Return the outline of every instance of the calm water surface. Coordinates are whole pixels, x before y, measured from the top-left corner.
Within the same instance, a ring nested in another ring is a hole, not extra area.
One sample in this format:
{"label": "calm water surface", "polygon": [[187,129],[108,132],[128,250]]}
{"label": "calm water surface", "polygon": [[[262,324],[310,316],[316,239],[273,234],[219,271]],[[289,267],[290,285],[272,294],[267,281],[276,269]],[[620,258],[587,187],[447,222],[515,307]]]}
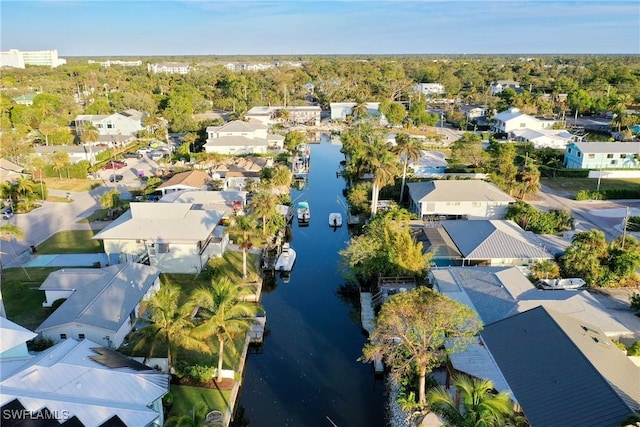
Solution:
{"label": "calm water surface", "polygon": [[[262,304],[266,309],[268,331],[262,353],[249,355],[236,420],[251,427],[292,426],[356,427],[382,427],[386,425],[384,410],[384,388],[382,383],[374,379],[370,365],[356,361],[367,338],[361,332],[358,308],[340,298],[336,291],[345,282],[339,271],[339,250],[344,248],[349,237],[343,209],[338,201],[344,187],[344,180],[335,178],[342,156],[339,145],[333,145],[323,136],[321,144],[311,144],[311,169],[306,187],[302,190],[292,190],[291,198],[296,201],[309,200],[311,215],[310,226],[299,227],[293,218],[291,247],[297,251],[297,258],[288,283],[277,277],[275,290],[263,293]],[[344,225],[335,231],[327,225],[330,212],[343,212]]]}

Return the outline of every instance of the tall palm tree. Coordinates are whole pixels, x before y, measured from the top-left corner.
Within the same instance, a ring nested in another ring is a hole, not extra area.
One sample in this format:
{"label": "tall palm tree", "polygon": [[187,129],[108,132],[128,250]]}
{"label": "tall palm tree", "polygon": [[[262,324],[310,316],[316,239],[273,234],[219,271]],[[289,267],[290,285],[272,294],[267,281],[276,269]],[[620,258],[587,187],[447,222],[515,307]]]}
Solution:
{"label": "tall palm tree", "polygon": [[371,206],[371,217],[376,216],[377,210],[378,200],[380,189],[386,185],[393,183],[398,172],[398,159],[392,152],[389,147],[380,135],[374,135],[364,147],[364,157],[362,167],[369,172],[373,174],[373,184]]}
{"label": "tall palm tree", "polygon": [[9,200],[11,207],[15,209],[14,200],[18,198],[19,192],[18,194],[17,186],[14,182],[5,181],[0,183],[0,198]]}
{"label": "tall palm tree", "polygon": [[54,133],[59,127],[55,121],[51,118],[45,118],[40,122],[38,130],[45,138],[45,145],[49,146],[48,145],[48,137]]}
{"label": "tall palm tree", "polygon": [[411,159],[414,162],[418,161],[424,148],[423,142],[415,138],[411,138],[407,133],[400,133],[395,137],[396,145],[394,148],[394,152],[399,155],[400,158],[403,162],[403,171],[399,202],[402,204],[406,179],[406,173],[408,164]]}
{"label": "tall palm tree", "polygon": [[142,304],[150,314],[148,318],[138,320],[143,324],[147,323],[140,331],[141,338],[132,349],[137,350],[149,348],[149,355],[152,355],[159,346],[166,345],[167,351],[168,367],[170,372],[179,347],[210,354],[210,349],[204,341],[193,337],[191,333],[194,327],[191,317],[191,307],[187,304],[180,304],[180,288],[173,284],[164,284],[159,291]]}
{"label": "tall palm tree", "polygon": [[253,210],[254,214],[260,216],[262,219],[263,236],[267,234],[266,226],[267,222],[267,218],[272,217],[276,214],[276,197],[272,191],[264,190],[259,192],[252,197],[251,206]]}
{"label": "tall palm tree", "polygon": [[70,157],[69,153],[65,151],[60,150],[53,153],[52,159],[53,165],[53,169],[57,171],[59,175],[59,179],[61,180],[61,172],[65,167],[68,168],[70,161]]}
{"label": "tall palm tree", "polygon": [[241,247],[243,254],[243,279],[247,279],[247,253],[251,246],[253,239],[257,238],[258,234],[256,228],[256,222],[254,218],[249,216],[238,215],[233,217],[233,224],[229,227],[228,232],[234,236],[234,241]]}
{"label": "tall palm tree", "polygon": [[353,117],[360,118],[365,117],[368,113],[367,103],[363,102],[359,102],[353,107],[351,112]]}
{"label": "tall palm tree", "polygon": [[461,375],[454,378],[453,383],[461,397],[462,409],[458,405],[453,397],[443,387],[437,387],[427,392],[426,399],[432,412],[444,418],[446,425],[460,427],[481,427],[504,426],[513,415],[513,405],[507,393],[495,393],[493,383],[489,380],[473,378],[465,375]]}
{"label": "tall palm tree", "polygon": [[92,166],[94,161],[92,145],[99,140],[100,133],[98,129],[90,122],[84,122],[80,127],[80,138],[83,143],[84,144],[89,146],[90,152],[89,161]]}
{"label": "tall palm tree", "polygon": [[218,345],[218,360],[216,381],[221,382],[224,357],[225,342],[231,342],[239,334],[247,331],[260,307],[255,303],[246,301],[246,296],[250,295],[255,291],[251,287],[234,283],[225,277],[207,287],[203,287],[195,291],[190,300],[190,304],[199,308],[198,315],[202,318],[202,322],[193,331],[193,336],[200,339],[215,337]]}

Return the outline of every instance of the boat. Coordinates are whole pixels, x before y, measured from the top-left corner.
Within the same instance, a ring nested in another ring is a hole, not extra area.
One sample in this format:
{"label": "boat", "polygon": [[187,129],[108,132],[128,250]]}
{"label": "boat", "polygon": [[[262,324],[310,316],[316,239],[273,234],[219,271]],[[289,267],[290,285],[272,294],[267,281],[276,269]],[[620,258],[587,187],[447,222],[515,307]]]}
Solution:
{"label": "boat", "polygon": [[298,223],[308,225],[308,224],[310,220],[310,212],[309,203],[307,202],[299,202],[297,206],[297,213]]}
{"label": "boat", "polygon": [[306,159],[310,158],[310,150],[308,144],[304,143],[302,143],[297,146],[297,151],[298,155]]}
{"label": "boat", "polygon": [[583,279],[579,278],[558,278],[554,279],[540,279],[536,282],[536,286],[541,289],[548,290],[561,290],[580,289],[586,287],[586,283]]}
{"label": "boat", "polygon": [[329,225],[332,227],[341,227],[342,225],[342,215],[339,213],[335,213],[335,212],[329,214]]}
{"label": "boat", "polygon": [[284,243],[282,247],[282,251],[278,257],[275,266],[275,270],[282,272],[290,272],[292,268],[296,258],[296,252],[291,248],[289,243]]}

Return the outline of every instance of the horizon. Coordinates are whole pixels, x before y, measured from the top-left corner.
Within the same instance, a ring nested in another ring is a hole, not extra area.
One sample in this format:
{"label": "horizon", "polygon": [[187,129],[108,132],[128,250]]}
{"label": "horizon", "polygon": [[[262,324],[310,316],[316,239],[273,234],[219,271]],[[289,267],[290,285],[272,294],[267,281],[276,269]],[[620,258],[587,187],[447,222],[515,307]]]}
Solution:
{"label": "horizon", "polygon": [[500,56],[571,55],[640,55],[640,2],[622,0],[606,2],[570,0],[559,1],[463,0],[438,1],[434,0],[399,1],[391,0],[309,1],[234,0],[130,1],[45,0],[29,1],[3,0],[0,5],[2,23],[0,45],[2,51],[13,49],[25,51],[57,49],[60,57],[97,57],[238,56],[365,56],[378,55],[407,56],[496,55]]}

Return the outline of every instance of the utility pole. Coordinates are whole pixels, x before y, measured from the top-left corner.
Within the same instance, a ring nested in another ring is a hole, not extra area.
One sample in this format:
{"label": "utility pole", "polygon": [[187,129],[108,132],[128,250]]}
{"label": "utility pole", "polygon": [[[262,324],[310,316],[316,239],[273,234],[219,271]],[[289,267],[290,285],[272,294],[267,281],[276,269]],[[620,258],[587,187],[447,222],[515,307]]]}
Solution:
{"label": "utility pole", "polygon": [[627,231],[627,227],[628,221],[630,214],[630,208],[626,206],[626,212],[625,216],[623,220],[623,233],[621,245],[621,248],[624,250]]}

